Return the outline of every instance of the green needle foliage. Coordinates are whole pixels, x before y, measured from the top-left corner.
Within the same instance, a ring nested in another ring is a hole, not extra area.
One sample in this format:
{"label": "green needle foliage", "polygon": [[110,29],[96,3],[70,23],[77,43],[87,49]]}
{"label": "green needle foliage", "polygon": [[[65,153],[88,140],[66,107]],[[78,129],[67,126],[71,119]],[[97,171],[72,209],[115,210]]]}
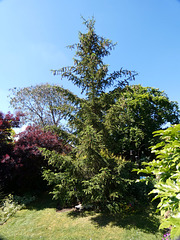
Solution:
{"label": "green needle foliage", "polygon": [[[101,97],[109,87],[116,85],[119,89],[123,89],[128,83],[128,81],[133,79],[137,73],[122,69],[109,74],[108,65],[103,63],[103,58],[110,55],[110,51],[116,46],[110,40],[100,37],[96,34],[94,25],[95,23],[94,19],[87,20],[83,20],[88,31],[84,34],[79,32],[79,43],[68,47],[71,49],[76,49],[74,60],[74,65],[70,67],[64,67],[58,70],[53,71],[54,74],[60,74],[62,78],[65,78],[70,81],[75,85],[81,88],[83,93],[85,94],[85,98],[79,99],[76,110],[72,115],[69,122],[69,126],[74,130],[74,135],[71,142],[77,143],[69,156],[59,156],[54,152],[44,151],[46,158],[53,169],[44,170],[44,177],[49,183],[54,185],[53,193],[55,198],[59,198],[62,204],[71,203],[75,200],[79,200],[85,203],[92,203],[106,208],[113,199],[117,199],[117,203],[123,194],[119,191],[123,189],[127,192],[127,183],[120,179],[121,171],[125,171],[124,166],[130,164],[112,155],[108,152],[106,141],[108,133],[105,127],[103,118],[105,114],[104,108],[108,103],[101,100]],[[127,167],[127,176],[129,171]],[[75,142],[74,137],[76,138]]]}
{"label": "green needle foliage", "polygon": [[[88,32],[84,34],[80,32],[79,35],[79,43],[68,47],[71,49],[75,49],[76,51],[74,59],[74,65],[70,67],[64,67],[58,70],[53,70],[54,74],[60,74],[62,78],[65,78],[70,81],[75,85],[81,88],[83,94],[85,94],[86,98],[81,100],[80,109],[75,117],[75,121],[73,123],[78,131],[79,133],[86,125],[91,126],[99,132],[99,131],[103,129],[102,118],[103,118],[102,105],[99,98],[104,92],[107,88],[112,87],[115,83],[121,88],[128,84],[128,80],[133,80],[136,73],[126,70],[121,69],[112,73],[108,73],[108,65],[103,63],[103,58],[109,55],[111,50],[116,46],[108,39],[101,37],[96,34],[94,25],[95,23],[94,19],[88,20],[88,21],[84,20],[84,23],[88,30]],[[125,79],[120,79],[125,76]]]}
{"label": "green needle foliage", "polygon": [[[93,18],[84,22],[87,29],[86,33],[79,33],[79,43],[68,47],[75,50],[74,65],[69,67],[64,67],[58,70],[53,70],[54,75],[60,75],[80,88],[85,97],[81,98],[67,92],[67,99],[72,101],[75,107],[69,115],[69,129],[71,129],[70,140],[72,147],[71,153],[63,156],[51,151],[43,150],[50,167],[44,170],[44,177],[53,187],[52,192],[55,198],[60,200],[62,206],[73,204],[79,200],[85,204],[89,204],[116,212],[121,210],[120,204],[126,202],[134,202],[143,198],[142,191],[138,191],[138,185],[135,184],[136,174],[131,172],[134,163],[130,161],[124,160],[124,152],[132,149],[139,148],[151,130],[155,130],[168,120],[166,110],[171,109],[168,113],[173,114],[172,120],[177,120],[176,110],[178,106],[174,103],[169,103],[169,99],[157,90],[151,89],[146,89],[140,86],[128,87],[129,81],[135,78],[136,73],[131,71],[122,69],[109,73],[108,65],[103,62],[104,57],[109,56],[115,45],[108,39],[98,36],[95,31],[95,22]],[[160,109],[166,101],[170,104],[161,111]],[[152,128],[149,131],[149,123],[154,119],[151,124]],[[159,113],[161,113],[160,119],[156,125]],[[148,141],[152,138],[150,134]]]}
{"label": "green needle foliage", "polygon": [[69,46],[70,49],[76,49],[76,53],[74,59],[74,66],[68,67],[64,67],[58,70],[53,70],[53,74],[61,74],[62,78],[64,77],[71,81],[76,85],[82,89],[82,94],[84,91],[89,101],[93,104],[96,99],[101,95],[106,88],[112,86],[117,80],[117,79],[125,76],[127,78],[118,82],[118,86],[123,86],[127,84],[129,79],[134,79],[135,73],[130,71],[121,69],[112,73],[108,73],[108,65],[103,63],[103,58],[110,55],[110,51],[114,48],[116,44],[114,44],[108,39],[101,37],[96,34],[94,24],[95,26],[95,21],[92,17],[92,19],[88,21],[84,20],[84,23],[88,30],[88,32],[84,34],[80,32],[79,35],[79,43]]}

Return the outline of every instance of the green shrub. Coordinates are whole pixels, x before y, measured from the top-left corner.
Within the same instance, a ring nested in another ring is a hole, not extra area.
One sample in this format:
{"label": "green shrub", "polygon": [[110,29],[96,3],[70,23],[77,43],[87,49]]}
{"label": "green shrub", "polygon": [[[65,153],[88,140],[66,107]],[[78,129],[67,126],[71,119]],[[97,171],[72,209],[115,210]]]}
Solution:
{"label": "green shrub", "polygon": [[178,124],[169,128],[165,130],[156,131],[154,136],[160,136],[161,142],[156,145],[152,147],[152,152],[156,154],[156,159],[149,163],[143,163],[146,165],[145,169],[142,169],[137,172],[142,173],[148,174],[155,177],[155,184],[154,189],[149,193],[156,194],[153,200],[157,199],[161,199],[157,207],[160,211],[163,217],[167,211],[169,212],[168,217],[163,219],[161,224],[160,229],[172,227],[171,233],[171,237],[174,238],[180,236],[180,171],[179,173],[180,165],[180,124]]}
{"label": "green shrub", "polygon": [[0,208],[0,224],[2,224],[4,223],[19,210],[25,207],[26,205],[35,200],[35,197],[33,196],[24,196],[22,197],[18,196],[14,196],[11,194],[10,194],[3,199],[5,200],[2,200]]}
{"label": "green shrub", "polygon": [[[56,153],[44,149],[43,153],[48,161],[49,165],[49,169],[44,170],[43,175],[44,177],[53,188],[52,193],[55,199],[58,200],[61,207],[70,206],[80,201],[82,204],[94,206],[96,208],[104,210],[108,210],[111,212],[118,212],[122,210],[122,204],[125,205],[132,202],[141,201],[144,191],[138,195],[137,190],[138,184],[134,183],[138,174],[132,172],[134,165],[131,161],[127,161],[110,153],[106,150],[100,150],[99,156],[102,162],[106,163],[104,167],[103,166],[98,170],[97,168],[93,170],[88,168],[85,157],[79,158],[75,158],[68,156],[63,156]],[[132,191],[133,186],[134,190]]]}

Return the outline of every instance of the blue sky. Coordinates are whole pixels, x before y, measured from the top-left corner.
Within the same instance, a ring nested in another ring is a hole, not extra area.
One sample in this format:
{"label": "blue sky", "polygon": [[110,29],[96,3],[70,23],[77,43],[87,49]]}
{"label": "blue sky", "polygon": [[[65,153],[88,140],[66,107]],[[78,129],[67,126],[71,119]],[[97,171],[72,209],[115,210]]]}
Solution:
{"label": "blue sky", "polygon": [[60,77],[51,75],[50,69],[57,69],[64,66],[72,65],[72,58],[74,53],[67,49],[65,46],[78,42],[78,31],[86,32],[86,30],[82,22],[81,16],[87,19],[93,16],[96,20],[96,33],[110,39],[118,44],[110,56],[104,60],[110,65],[110,70],[118,70],[122,67],[129,70],[134,70],[139,73],[134,84],[140,84],[147,86],[158,88],[165,91],[171,100],[180,102],[180,78],[179,73],[180,67],[180,1],[176,0],[91,0],[13,0],[0,0],[0,105],[0,111],[7,112],[8,110],[13,111],[9,106],[9,101],[7,97],[10,93],[7,89],[15,87],[25,87],[43,83],[58,84],[70,89],[77,94],[79,91],[69,82],[60,80]]}

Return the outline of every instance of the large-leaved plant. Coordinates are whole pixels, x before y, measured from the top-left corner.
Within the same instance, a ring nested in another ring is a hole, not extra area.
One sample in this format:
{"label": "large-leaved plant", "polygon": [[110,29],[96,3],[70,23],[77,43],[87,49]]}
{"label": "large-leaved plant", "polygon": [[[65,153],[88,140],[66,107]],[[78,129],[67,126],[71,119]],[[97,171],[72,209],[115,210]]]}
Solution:
{"label": "large-leaved plant", "polygon": [[161,142],[151,148],[153,153],[155,153],[156,157],[153,161],[148,163],[143,163],[146,165],[145,169],[140,169],[137,173],[142,173],[149,174],[155,176],[155,184],[154,188],[150,193],[156,194],[154,199],[160,198],[160,201],[157,207],[160,211],[162,216],[166,215],[167,212],[169,215],[162,219],[161,226],[160,224],[160,229],[171,228],[171,235],[172,239],[176,238],[176,237],[180,236],[180,170],[179,172],[180,166],[180,124],[168,128],[165,130],[156,131],[153,136],[160,136]]}

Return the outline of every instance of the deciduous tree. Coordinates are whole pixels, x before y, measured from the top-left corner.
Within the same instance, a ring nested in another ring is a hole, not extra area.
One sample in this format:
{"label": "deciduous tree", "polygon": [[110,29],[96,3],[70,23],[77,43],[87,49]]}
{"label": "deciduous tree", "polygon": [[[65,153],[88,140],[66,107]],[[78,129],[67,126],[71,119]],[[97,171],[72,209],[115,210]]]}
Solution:
{"label": "deciduous tree", "polygon": [[41,189],[47,185],[43,182],[42,175],[42,171],[43,167],[47,166],[47,162],[45,161],[40,149],[38,148],[45,148],[49,150],[53,150],[60,154],[67,154],[71,148],[67,146],[63,140],[56,134],[49,130],[45,130],[38,126],[28,126],[25,131],[22,132],[17,135],[13,145],[11,151],[6,152],[1,161],[2,168],[4,171],[1,177],[5,180],[6,178],[7,186],[8,190],[21,192],[25,192],[30,190],[34,190]]}
{"label": "deciduous tree", "polygon": [[9,112],[6,114],[2,114],[4,113],[0,112],[0,186],[3,187],[6,185],[6,179],[9,174],[9,169],[4,168],[4,163],[6,159],[9,159],[9,155],[11,155],[13,150],[14,145],[14,141],[13,136],[15,134],[13,130],[14,127],[19,127],[20,121],[22,114],[18,113],[14,115]]}
{"label": "deciduous tree", "polygon": [[[24,123],[31,123],[35,124],[39,126],[54,126],[58,127],[61,126],[61,120],[67,118],[70,113],[73,109],[73,104],[69,102],[68,98],[70,98],[71,92],[62,88],[62,87],[56,85],[44,84],[39,85],[22,88],[16,89],[18,88],[11,89],[10,102],[11,106],[15,108],[13,109],[19,110],[24,113]],[[68,97],[66,97],[67,93],[68,93]]]}
{"label": "deciduous tree", "polygon": [[[179,122],[179,110],[177,102],[170,101],[167,95],[162,91],[158,89],[150,87],[143,87],[140,85],[133,85],[131,86],[127,86],[122,90],[116,89],[109,95],[114,102],[108,110],[104,120],[106,127],[110,133],[108,141],[109,141],[109,148],[113,153],[117,154],[121,154],[128,159],[136,156],[140,159],[142,155],[146,156],[150,156],[150,151],[149,147],[156,143],[157,139],[153,138],[153,132],[161,129],[168,124],[174,124]],[[132,156],[129,155],[131,151]]]}

